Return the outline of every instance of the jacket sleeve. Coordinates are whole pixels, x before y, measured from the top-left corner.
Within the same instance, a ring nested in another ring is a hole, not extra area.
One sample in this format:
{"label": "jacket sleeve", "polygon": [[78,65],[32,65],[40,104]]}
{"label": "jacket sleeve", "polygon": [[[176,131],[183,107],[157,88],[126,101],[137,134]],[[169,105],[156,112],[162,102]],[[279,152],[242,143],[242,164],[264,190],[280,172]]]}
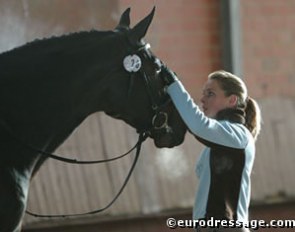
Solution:
{"label": "jacket sleeve", "polygon": [[190,131],[197,136],[209,142],[210,142],[228,147],[243,149],[247,146],[248,140],[247,129],[243,125],[226,121],[218,121],[214,119],[207,117],[194,102],[180,81],[176,81],[168,87],[167,91],[171,98],[180,115]]}

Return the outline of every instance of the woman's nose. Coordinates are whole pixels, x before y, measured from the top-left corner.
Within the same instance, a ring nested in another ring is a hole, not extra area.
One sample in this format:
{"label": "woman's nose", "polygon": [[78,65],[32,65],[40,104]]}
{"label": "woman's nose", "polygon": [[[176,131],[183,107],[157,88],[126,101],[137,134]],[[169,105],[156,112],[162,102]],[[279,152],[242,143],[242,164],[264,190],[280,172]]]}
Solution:
{"label": "woman's nose", "polygon": [[200,102],[203,103],[205,102],[205,96],[203,94],[200,99]]}

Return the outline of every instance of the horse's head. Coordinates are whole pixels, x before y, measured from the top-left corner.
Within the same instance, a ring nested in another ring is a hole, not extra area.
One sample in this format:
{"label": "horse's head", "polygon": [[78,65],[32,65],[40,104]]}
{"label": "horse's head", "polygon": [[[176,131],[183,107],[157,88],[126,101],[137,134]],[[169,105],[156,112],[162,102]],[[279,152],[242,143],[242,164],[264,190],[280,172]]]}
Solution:
{"label": "horse's head", "polygon": [[148,132],[157,147],[171,147],[176,146],[182,143],[187,129],[170,99],[168,95],[164,90],[164,83],[160,77],[162,62],[151,52],[149,44],[145,43],[143,39],[152,20],[155,9],[135,26],[131,29],[129,26],[130,22],[129,14],[131,9],[127,9],[121,16],[120,22],[116,28],[115,32],[119,38],[120,44],[121,69],[111,76],[117,80],[113,82],[112,102],[109,109],[104,112],[115,118],[122,119],[129,124],[137,129],[138,132]]}

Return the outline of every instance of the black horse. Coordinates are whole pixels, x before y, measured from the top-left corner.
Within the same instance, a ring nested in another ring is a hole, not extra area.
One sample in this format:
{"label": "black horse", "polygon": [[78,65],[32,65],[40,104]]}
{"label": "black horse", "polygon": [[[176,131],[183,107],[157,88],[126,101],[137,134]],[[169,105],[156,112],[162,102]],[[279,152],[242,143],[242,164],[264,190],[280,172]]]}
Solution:
{"label": "black horse", "polygon": [[123,120],[140,132],[148,133],[158,147],[172,147],[183,143],[186,127],[172,104],[168,102],[168,97],[163,90],[163,84],[160,77],[161,73],[161,62],[156,58],[142,39],[145,35],[154,15],[154,10],[130,30],[129,8],[122,15],[118,26],[112,31],[100,31],[82,32],[35,41],[0,55],[0,158],[0,232],[20,231],[22,218],[26,207],[27,198],[31,179],[47,157],[24,146],[24,143],[52,153],[87,116],[95,112],[102,111],[115,118]]}

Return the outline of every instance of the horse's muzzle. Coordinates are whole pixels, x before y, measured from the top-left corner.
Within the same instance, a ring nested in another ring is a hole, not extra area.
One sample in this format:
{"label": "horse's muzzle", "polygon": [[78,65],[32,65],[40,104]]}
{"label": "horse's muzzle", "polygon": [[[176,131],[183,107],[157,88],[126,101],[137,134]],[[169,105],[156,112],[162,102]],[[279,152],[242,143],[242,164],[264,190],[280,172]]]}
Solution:
{"label": "horse's muzzle", "polygon": [[166,125],[167,126],[162,127],[159,129],[153,129],[151,132],[150,137],[153,138],[155,146],[159,148],[172,148],[172,147],[180,145],[183,141],[184,140],[178,139],[178,137],[170,126]]}

